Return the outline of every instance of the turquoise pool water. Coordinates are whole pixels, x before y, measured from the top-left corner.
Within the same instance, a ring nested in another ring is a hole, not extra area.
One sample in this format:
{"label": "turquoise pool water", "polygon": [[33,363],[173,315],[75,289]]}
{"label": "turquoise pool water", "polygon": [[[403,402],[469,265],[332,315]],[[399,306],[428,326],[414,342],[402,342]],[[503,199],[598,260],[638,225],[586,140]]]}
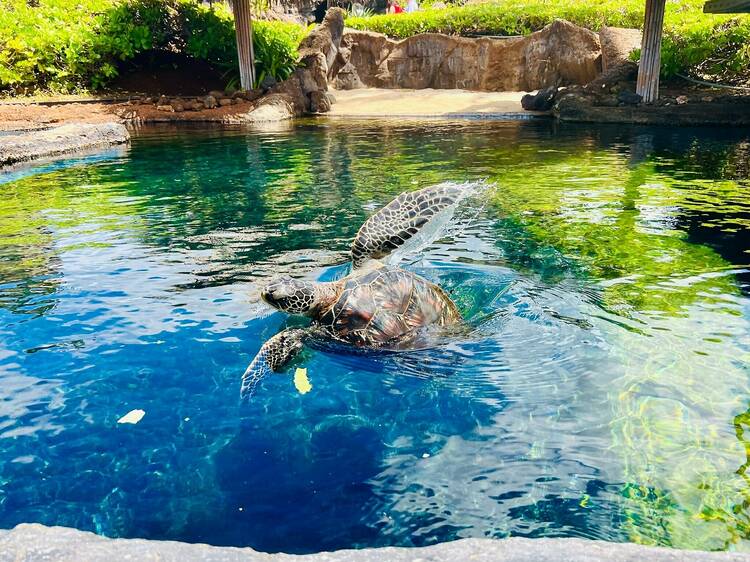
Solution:
{"label": "turquoise pool water", "polygon": [[[559,125],[549,122],[427,122],[306,122],[276,130],[149,128],[137,131],[129,148],[0,174],[0,528],[26,522],[71,526],[111,536],[182,540],[291,552],[388,545],[422,545],[464,537],[582,537],[713,550],[750,548],[750,480],[745,472],[750,448],[750,147],[747,132]],[[398,193],[445,181],[493,183],[484,196],[461,209],[462,224],[406,265],[446,288],[476,329],[471,335],[416,354],[365,355],[308,349],[287,373],[264,380],[250,406],[239,402],[239,378],[263,341],[285,326],[301,324],[259,303],[258,288],[271,276],[282,273],[326,280],[344,274],[348,243],[364,220]],[[312,391],[302,394],[293,383],[294,367],[306,368]],[[116,422],[133,408],[146,411],[135,426]]]}

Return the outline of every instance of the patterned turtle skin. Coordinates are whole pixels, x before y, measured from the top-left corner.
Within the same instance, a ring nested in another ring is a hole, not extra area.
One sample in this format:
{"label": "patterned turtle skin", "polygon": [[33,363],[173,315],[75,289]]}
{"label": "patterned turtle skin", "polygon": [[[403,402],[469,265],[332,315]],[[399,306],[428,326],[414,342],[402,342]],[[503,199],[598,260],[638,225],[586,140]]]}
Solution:
{"label": "patterned turtle skin", "polygon": [[454,185],[444,184],[413,192],[406,192],[401,194],[365,222],[360,228],[352,243],[351,250],[352,264],[355,269],[372,259],[381,259],[413,237],[432,219],[439,213],[454,205],[461,195],[461,189]]}

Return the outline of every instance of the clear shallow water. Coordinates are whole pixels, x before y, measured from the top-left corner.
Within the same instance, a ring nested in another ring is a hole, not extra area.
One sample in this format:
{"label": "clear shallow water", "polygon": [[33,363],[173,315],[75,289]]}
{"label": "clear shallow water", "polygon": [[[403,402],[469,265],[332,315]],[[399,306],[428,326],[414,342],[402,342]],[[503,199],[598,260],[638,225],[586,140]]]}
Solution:
{"label": "clear shallow water", "polygon": [[[572,536],[706,549],[750,548],[750,481],[745,473],[750,443],[750,299],[750,152],[746,135],[708,130],[557,126],[549,122],[437,123],[306,124],[276,131],[143,129],[127,150],[17,171],[0,179],[0,528],[30,521],[81,528],[112,536],[184,540],[297,552],[384,545],[422,545],[464,537]],[[265,380],[250,407],[239,404],[239,377],[264,340],[294,322],[258,303],[257,289],[270,275],[284,271],[328,280],[342,274],[347,245],[364,219],[399,192],[441,182],[486,179],[498,186],[462,213],[476,217],[470,226],[437,243],[409,266],[448,289],[476,331],[439,348],[415,353],[364,356],[308,349],[295,365],[306,367],[313,391],[300,395],[290,373]],[[117,419],[135,407],[147,411],[140,424],[118,426]]]}

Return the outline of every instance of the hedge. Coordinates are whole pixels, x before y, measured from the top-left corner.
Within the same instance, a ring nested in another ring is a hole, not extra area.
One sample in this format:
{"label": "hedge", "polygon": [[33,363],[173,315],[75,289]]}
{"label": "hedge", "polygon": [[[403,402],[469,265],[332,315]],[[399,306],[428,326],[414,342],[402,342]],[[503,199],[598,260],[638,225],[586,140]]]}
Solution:
{"label": "hedge", "polygon": [[[227,81],[231,83],[238,72],[233,19],[229,10],[220,4],[211,9],[191,0],[40,0],[37,6],[30,6],[27,0],[0,0],[0,89],[18,93],[40,90],[67,92],[104,88],[117,74],[119,63],[131,59],[141,52],[152,50],[169,50],[205,60],[226,73]],[[254,42],[259,79],[270,73],[277,79],[283,79],[291,73],[297,62],[297,46],[306,33],[304,28],[295,24],[279,22],[255,22],[254,27]]]}

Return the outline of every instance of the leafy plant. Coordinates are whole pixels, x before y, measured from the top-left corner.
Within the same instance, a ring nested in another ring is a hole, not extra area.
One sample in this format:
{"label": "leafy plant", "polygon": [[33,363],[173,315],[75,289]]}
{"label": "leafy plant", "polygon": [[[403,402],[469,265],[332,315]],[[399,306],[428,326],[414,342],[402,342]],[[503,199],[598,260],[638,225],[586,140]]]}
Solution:
{"label": "leafy plant", "polygon": [[297,48],[303,35],[297,32],[295,27],[282,30],[278,29],[268,22],[256,22],[253,26],[253,40],[257,75],[256,86],[262,83],[266,77],[270,76],[278,81],[288,78],[296,68],[297,58]]}
{"label": "leafy plant", "polygon": [[[194,0],[76,0],[76,9],[71,9],[70,0],[40,0],[38,7],[30,7],[26,0],[0,0],[0,66],[0,89],[20,93],[43,89],[62,93],[103,88],[117,76],[119,65],[141,53],[153,50],[177,52],[205,61],[226,74],[231,82],[238,73],[234,25],[231,13],[223,4],[211,9]],[[286,78],[295,67],[297,60],[297,45],[307,32],[302,26],[281,22],[257,22],[254,26],[254,42],[259,74],[271,75],[278,80]]]}

